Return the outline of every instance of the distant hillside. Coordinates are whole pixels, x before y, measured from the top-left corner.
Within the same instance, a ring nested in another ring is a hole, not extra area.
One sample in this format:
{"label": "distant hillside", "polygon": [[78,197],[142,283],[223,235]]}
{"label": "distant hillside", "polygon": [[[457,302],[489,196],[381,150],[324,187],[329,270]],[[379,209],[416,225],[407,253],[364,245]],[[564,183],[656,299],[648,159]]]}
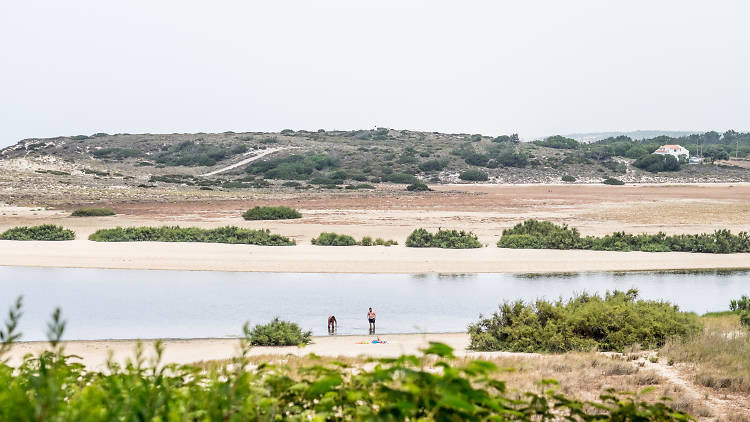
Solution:
{"label": "distant hillside", "polygon": [[[58,192],[62,198],[80,188],[93,188],[90,192],[125,192],[126,188],[150,196],[167,190],[238,192],[257,189],[376,189],[379,184],[408,184],[419,180],[431,183],[600,183],[609,177],[629,183],[660,182],[686,183],[750,181],[750,170],[724,164],[713,166],[712,161],[750,156],[750,133],[712,132],[675,137],[663,136],[634,141],[639,136],[676,132],[638,131],[585,144],[569,137],[555,136],[532,142],[520,142],[516,134],[493,137],[477,134],[452,134],[378,128],[373,130],[327,131],[236,132],[183,134],[98,134],[38,139],[25,139],[0,151],[0,192],[4,185],[11,196],[29,194],[22,182]],[[689,165],[676,162],[665,163],[650,154],[663,143],[678,143],[706,158],[705,165]]]}
{"label": "distant hillside", "polygon": [[699,134],[702,132],[696,131],[681,131],[659,130],[635,130],[637,131],[621,132],[616,131],[610,132],[603,132],[581,133],[562,135],[566,137],[571,138],[583,143],[589,143],[598,141],[609,138],[613,138],[621,136],[626,136],[634,140],[639,140],[653,138],[661,136],[666,136],[676,138],[687,136],[693,134]]}

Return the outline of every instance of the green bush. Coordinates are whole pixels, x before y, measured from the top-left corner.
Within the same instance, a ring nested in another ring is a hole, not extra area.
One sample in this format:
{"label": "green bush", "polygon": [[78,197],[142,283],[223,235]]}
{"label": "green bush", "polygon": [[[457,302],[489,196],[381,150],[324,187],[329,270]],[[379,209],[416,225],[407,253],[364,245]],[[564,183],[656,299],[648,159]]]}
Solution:
{"label": "green bush", "polygon": [[50,345],[44,351],[24,356],[18,367],[12,367],[1,358],[21,335],[16,330],[21,312],[20,305],[11,309],[9,328],[0,331],[4,340],[0,347],[0,421],[179,421],[334,420],[451,421],[488,420],[526,422],[559,420],[563,414],[571,420],[600,421],[604,420],[671,422],[691,420],[688,414],[674,409],[664,399],[650,404],[637,395],[608,393],[595,402],[584,402],[569,398],[554,390],[555,380],[543,380],[534,392],[507,391],[496,363],[479,359],[455,360],[451,346],[433,342],[419,356],[409,355],[375,360],[372,365],[351,364],[309,355],[297,366],[267,362],[252,366],[247,352],[251,344],[297,344],[309,341],[309,333],[303,332],[296,325],[277,320],[251,330],[246,326],[239,353],[230,360],[199,365],[180,365],[163,361],[164,345],[159,341],[154,344],[155,360],[147,358],[141,345],[136,347],[134,360],[124,365],[110,364],[104,372],[86,368],[71,355],[66,355],[60,342],[65,326],[58,309],[50,325]]}
{"label": "green bush", "polygon": [[609,177],[609,178],[604,179],[602,183],[609,185],[622,185],[626,184],[622,181],[618,179]]}
{"label": "green bush", "polygon": [[466,170],[460,173],[459,176],[460,179],[466,181],[487,181],[489,178],[486,172],[480,170],[470,169],[471,170]]}
{"label": "green bush", "polygon": [[428,172],[439,171],[443,170],[447,165],[447,160],[443,159],[437,159],[425,161],[419,164],[419,169],[424,172]]}
{"label": "green bush", "polygon": [[110,216],[116,214],[112,210],[105,208],[78,208],[70,215],[75,217],[94,216]]}
{"label": "green bush", "polygon": [[381,238],[376,238],[374,244],[377,246],[384,246],[388,247],[394,245],[398,245],[398,242],[393,240],[387,240],[387,241]]}
{"label": "green bush", "polygon": [[406,190],[409,191],[429,191],[431,190],[425,183],[421,182],[415,182],[407,186]]}
{"label": "green bush", "polygon": [[414,175],[403,173],[396,173],[388,175],[382,177],[382,182],[387,182],[399,184],[408,184],[417,183],[420,181]]}
{"label": "green bush", "polygon": [[374,244],[373,239],[369,236],[364,236],[359,243],[360,246],[373,246]]}
{"label": "green bush", "polygon": [[311,331],[304,331],[295,323],[281,320],[277,317],[270,322],[262,325],[257,325],[251,330],[246,330],[246,337],[251,345],[258,346],[293,346],[307,344],[311,341]]}
{"label": "green bush", "polygon": [[477,248],[483,247],[475,234],[471,232],[439,229],[436,233],[433,234],[422,228],[420,228],[413,231],[406,239],[406,247],[428,247],[458,249]]}
{"label": "green bush", "polygon": [[588,236],[582,237],[576,228],[570,228],[566,225],[559,226],[549,222],[530,219],[511,228],[504,230],[496,246],[508,248],[547,249],[587,249],[613,251],[677,252],[718,253],[739,253],[750,252],[750,235],[746,232],[739,232],[736,236],[727,230],[718,230],[711,234],[691,234],[667,235],[661,232],[654,234],[641,234],[635,235],[622,232],[617,232],[601,237]]}
{"label": "green bush", "polygon": [[576,178],[572,176],[568,175],[563,175],[561,179],[564,182],[575,182],[576,180]]}
{"label": "green bush", "polygon": [[143,155],[141,151],[133,149],[117,148],[102,148],[93,151],[92,154],[95,158],[102,159],[108,159],[121,160],[127,158],[135,157],[139,157]]}
{"label": "green bush", "polygon": [[576,140],[558,135],[548,137],[543,140],[539,141],[533,141],[534,144],[551,148],[562,149],[578,149],[579,144]]}
{"label": "green bush", "polygon": [[75,234],[72,230],[66,229],[60,226],[49,224],[44,225],[15,227],[7,230],[0,235],[0,240],[16,240],[29,241],[33,240],[38,241],[59,241],[72,240],[75,238]]}
{"label": "green bush", "polygon": [[633,166],[644,170],[650,172],[675,171],[680,171],[680,164],[678,159],[671,155],[647,154],[637,159],[633,164]]}
{"label": "green bush", "polygon": [[242,214],[242,215],[245,220],[269,220],[292,219],[302,218],[302,215],[297,210],[284,206],[256,206]]}
{"label": "green bush", "polygon": [[353,246],[358,244],[356,240],[352,236],[334,233],[332,232],[323,232],[317,237],[310,240],[313,245],[324,246]]}
{"label": "green bush", "polygon": [[338,166],[338,161],[327,154],[322,154],[308,153],[304,155],[293,154],[285,157],[254,162],[245,169],[246,172],[252,174],[263,174],[265,178],[270,179],[293,180],[307,180],[311,178],[315,172]]}
{"label": "green bush", "polygon": [[163,226],[159,227],[131,227],[125,228],[119,227],[112,229],[100,229],[89,236],[89,240],[101,242],[124,242],[143,241],[166,242],[195,242],[241,244],[245,244],[269,246],[290,246],[295,244],[294,240],[275,234],[271,234],[269,230],[259,230],[247,229],[230,226],[213,229],[204,229],[193,227],[184,228],[177,226]]}
{"label": "green bush", "polygon": [[167,166],[214,166],[220,161],[228,158],[236,153],[231,149],[216,145],[204,143],[202,139],[198,139],[194,141],[184,141],[170,147],[164,152],[158,155],[155,160],[158,163]]}
{"label": "green bush", "polygon": [[518,352],[547,352],[588,351],[593,350],[622,352],[625,348],[636,344],[649,349],[662,347],[668,338],[677,337],[685,339],[700,332],[701,326],[697,316],[692,313],[680,312],[678,306],[662,301],[637,300],[638,290],[632,289],[627,292],[615,291],[604,296],[583,293],[565,301],[561,299],[555,302],[539,300],[530,305],[522,301],[506,302],[489,318],[483,318],[468,327],[470,338],[470,348],[476,350],[500,350]]}

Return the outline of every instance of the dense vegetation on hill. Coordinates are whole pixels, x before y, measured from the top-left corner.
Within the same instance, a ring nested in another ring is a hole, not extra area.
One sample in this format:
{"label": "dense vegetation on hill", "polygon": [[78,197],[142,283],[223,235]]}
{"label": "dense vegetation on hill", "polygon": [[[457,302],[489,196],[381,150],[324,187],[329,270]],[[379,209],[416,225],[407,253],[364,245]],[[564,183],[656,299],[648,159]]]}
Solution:
{"label": "dense vegetation on hill", "polygon": [[418,248],[427,247],[455,249],[480,248],[482,247],[475,234],[471,232],[452,230],[447,230],[439,229],[437,233],[432,233],[422,228],[420,228],[413,231],[406,239],[406,247],[414,247]]}
{"label": "dense vegetation on hill", "polygon": [[66,229],[60,226],[49,224],[43,224],[45,225],[15,227],[7,230],[0,234],[0,240],[15,240],[28,241],[32,240],[41,241],[62,241],[75,239],[75,234],[72,230]]}
{"label": "dense vegetation on hill", "polygon": [[[451,421],[486,420],[531,422],[557,420],[564,416],[572,420],[653,421],[667,422],[688,420],[687,414],[673,409],[667,401],[647,402],[637,395],[606,394],[596,403],[585,403],[553,391],[555,382],[547,379],[537,392],[507,391],[496,364],[478,359],[455,361],[451,347],[435,342],[420,355],[376,360],[375,365],[360,366],[339,362],[327,362],[311,354],[311,363],[292,369],[288,365],[269,363],[251,367],[247,353],[253,338],[273,343],[275,333],[297,334],[298,328],[278,322],[268,334],[264,327],[257,333],[246,328],[239,354],[229,362],[208,364],[204,366],[171,364],[162,360],[164,348],[160,341],[155,344],[156,360],[146,359],[141,347],[136,349],[134,359],[124,366],[112,362],[105,371],[89,370],[65,353],[61,340],[66,326],[58,309],[48,326],[50,349],[35,355],[27,354],[18,368],[9,366],[3,358],[21,336],[17,329],[22,312],[20,300],[9,312],[8,324],[0,329],[0,421],[154,421],[337,420],[390,420]],[[279,340],[295,340],[284,335]]]}
{"label": "dense vegetation on hill", "polygon": [[556,225],[550,222],[531,219],[518,224],[512,228],[503,230],[502,236],[496,246],[504,248],[546,249],[587,249],[613,251],[676,252],[723,253],[743,253],[750,252],[750,235],[746,232],[741,232],[736,235],[727,230],[718,230],[713,233],[669,235],[661,232],[654,234],[641,234],[635,235],[622,232],[617,232],[602,237],[588,236],[582,237],[576,228],[570,228],[566,225]]}
{"label": "dense vegetation on hill", "polygon": [[553,302],[542,300],[527,304],[521,301],[503,303],[491,317],[481,319],[468,327],[471,340],[469,348],[477,350],[500,350],[518,352],[557,352],[598,350],[605,351],[623,351],[626,347],[637,344],[646,349],[662,347],[670,337],[676,336],[685,339],[700,332],[701,327],[695,314],[678,311],[677,307],[666,302],[638,300],[638,290],[631,289],[627,292],[614,291],[602,297],[598,295],[580,294],[566,301],[560,300]]}
{"label": "dense vegetation on hill", "polygon": [[162,226],[160,227],[129,227],[125,228],[119,227],[112,229],[100,229],[89,236],[89,240],[103,242],[123,242],[144,241],[167,242],[198,242],[217,243],[246,244],[268,246],[290,246],[295,244],[294,240],[272,233],[268,230],[258,230],[246,229],[230,226],[213,229],[203,229],[194,227]]}
{"label": "dense vegetation on hill", "polygon": [[[346,131],[286,131],[278,133],[246,133],[142,135],[127,134],[65,137],[25,140],[0,152],[0,159],[56,157],[59,168],[41,171],[60,176],[75,176],[81,171],[93,178],[121,179],[134,186],[144,185],[142,175],[150,176],[150,183],[194,186],[206,190],[253,189],[285,185],[296,181],[295,189],[355,189],[362,184],[393,183],[398,184],[456,182],[474,183],[488,181],[503,183],[558,182],[564,174],[586,184],[612,178],[627,182],[683,178],[708,181],[717,179],[750,180],[750,170],[713,165],[712,161],[738,155],[742,158],[750,155],[750,133],[727,132],[634,140],[622,135],[584,144],[562,136],[552,136],[535,142],[521,142],[517,135],[485,136],[478,134],[448,134],[379,128],[372,130]],[[706,165],[685,165],[651,153],[663,144],[680,144],[706,159]],[[233,164],[273,147],[273,152],[255,161],[209,176],[207,168],[214,170]]]}

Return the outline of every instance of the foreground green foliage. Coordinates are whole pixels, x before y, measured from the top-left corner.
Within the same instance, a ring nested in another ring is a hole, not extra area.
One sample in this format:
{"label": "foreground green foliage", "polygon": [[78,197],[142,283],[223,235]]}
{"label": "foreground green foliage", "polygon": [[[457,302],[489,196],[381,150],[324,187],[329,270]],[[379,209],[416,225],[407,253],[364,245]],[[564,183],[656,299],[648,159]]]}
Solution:
{"label": "foreground green foliage", "polygon": [[381,237],[374,240],[369,236],[365,236],[358,242],[350,235],[339,234],[332,232],[323,232],[317,237],[310,240],[313,245],[324,246],[352,246],[356,245],[363,246],[388,246],[397,245],[398,242],[391,240],[383,240]]}
{"label": "foreground green foliage", "polygon": [[576,228],[570,228],[566,225],[556,225],[550,222],[530,219],[509,229],[504,230],[501,239],[497,242],[497,247],[508,248],[545,249],[585,249],[615,251],[667,252],[672,251],[706,253],[743,253],[750,252],[750,235],[746,232],[740,232],[736,235],[727,230],[718,230],[711,234],[690,234],[670,235],[660,232],[656,234],[641,234],[635,235],[622,232],[617,232],[601,237],[590,236],[582,237]]}
{"label": "foreground green foliage", "polygon": [[62,241],[75,239],[75,234],[72,230],[66,229],[60,226],[49,224],[44,225],[15,227],[7,230],[0,235],[0,240],[17,240],[28,241],[32,240],[49,241]]}
{"label": "foreground green foliage", "polygon": [[242,215],[245,220],[269,220],[292,219],[302,218],[302,215],[297,210],[283,206],[257,206],[248,210]]}
{"label": "foreground green foliage", "polygon": [[245,335],[251,345],[262,346],[293,346],[311,343],[311,331],[303,331],[297,323],[281,320],[277,317],[267,324],[260,324],[250,329],[247,325],[244,327]]}
{"label": "foreground green foliage", "polygon": [[637,300],[638,290],[632,289],[627,292],[615,291],[604,296],[581,294],[566,301],[561,299],[555,302],[539,300],[530,305],[521,301],[503,303],[491,317],[481,319],[467,328],[471,338],[470,348],[477,350],[502,350],[518,352],[555,352],[600,350],[605,351],[622,351],[627,347],[637,344],[644,348],[662,347],[667,339],[676,336],[684,339],[700,332],[701,326],[696,314],[680,312],[677,306],[666,302]]}
{"label": "foreground green foliage", "polygon": [[[601,396],[598,402],[581,402],[554,391],[555,380],[540,381],[544,391],[520,393],[507,391],[504,382],[498,379],[499,368],[493,363],[478,359],[455,364],[450,346],[434,342],[421,356],[407,355],[394,359],[380,359],[365,367],[338,362],[326,362],[311,354],[312,363],[296,368],[281,364],[264,363],[256,367],[249,366],[247,353],[255,331],[245,328],[246,338],[242,340],[241,353],[228,364],[212,364],[205,368],[161,362],[164,349],[160,341],[155,344],[156,359],[147,359],[140,344],[136,349],[135,357],[123,366],[109,361],[106,372],[88,371],[74,356],[66,354],[60,341],[65,324],[57,310],[49,326],[50,351],[25,356],[17,369],[2,362],[3,356],[19,337],[16,329],[21,311],[20,302],[11,311],[5,329],[0,331],[0,421],[269,421],[276,420],[305,421],[384,420],[456,421],[469,420],[517,421],[551,421],[563,418],[573,421],[684,421],[691,418],[686,414],[672,409],[666,401],[648,403],[638,395],[609,393]],[[272,332],[298,331],[291,324]],[[274,319],[275,328],[286,323]]]}
{"label": "foreground green foliage", "polygon": [[80,208],[75,210],[71,215],[75,217],[94,216],[111,216],[116,214],[112,210],[105,208],[96,208],[90,207],[92,208]]}
{"label": "foreground green foliage", "polygon": [[456,249],[477,248],[483,247],[478,240],[476,234],[469,232],[453,230],[446,230],[440,229],[435,233],[431,233],[422,228],[415,230],[406,238],[406,247],[428,247]]}
{"label": "foreground green foliage", "polygon": [[229,226],[212,229],[204,229],[193,227],[161,226],[159,227],[129,227],[125,228],[119,227],[112,229],[101,229],[90,235],[88,240],[103,242],[121,242],[144,241],[171,242],[196,242],[242,244],[270,246],[289,246],[294,245],[295,241],[277,234],[273,234],[268,230],[259,230],[247,229]]}

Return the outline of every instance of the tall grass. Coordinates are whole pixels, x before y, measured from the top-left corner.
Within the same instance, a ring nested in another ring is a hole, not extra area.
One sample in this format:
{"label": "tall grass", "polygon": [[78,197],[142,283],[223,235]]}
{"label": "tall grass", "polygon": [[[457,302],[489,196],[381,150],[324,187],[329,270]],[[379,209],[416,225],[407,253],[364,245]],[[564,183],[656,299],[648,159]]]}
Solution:
{"label": "tall grass", "polygon": [[290,246],[295,244],[294,240],[277,234],[273,234],[268,230],[259,230],[247,229],[229,226],[212,229],[203,229],[194,227],[163,226],[159,227],[129,227],[125,228],[119,227],[112,229],[100,229],[89,236],[89,240],[101,242],[122,242],[145,241],[168,242],[196,242],[242,244],[247,244],[269,246]]}
{"label": "tall grass", "polygon": [[7,230],[0,235],[0,240],[14,240],[29,241],[33,240],[40,241],[62,241],[75,239],[75,234],[72,230],[66,229],[60,226],[49,224],[44,225],[15,227]]}
{"label": "tall grass", "polygon": [[686,341],[679,339],[674,339],[666,343],[660,352],[667,360],[677,363],[681,362],[690,364],[694,367],[690,372],[696,383],[710,388],[743,393],[750,393],[750,333],[740,325],[739,315],[729,315],[702,318],[704,322],[704,330],[698,335]]}

